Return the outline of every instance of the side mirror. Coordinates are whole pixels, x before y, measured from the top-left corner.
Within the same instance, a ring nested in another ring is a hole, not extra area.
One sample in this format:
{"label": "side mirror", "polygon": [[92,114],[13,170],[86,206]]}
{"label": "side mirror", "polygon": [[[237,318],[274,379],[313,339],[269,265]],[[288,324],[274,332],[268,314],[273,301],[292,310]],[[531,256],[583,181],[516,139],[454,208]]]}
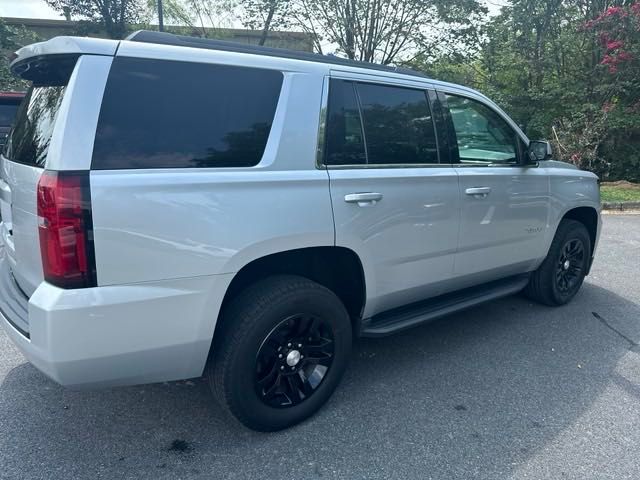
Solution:
{"label": "side mirror", "polygon": [[530,141],[529,145],[527,149],[527,155],[526,155],[528,162],[533,163],[541,161],[548,160],[552,158],[552,151],[551,144],[547,141]]}

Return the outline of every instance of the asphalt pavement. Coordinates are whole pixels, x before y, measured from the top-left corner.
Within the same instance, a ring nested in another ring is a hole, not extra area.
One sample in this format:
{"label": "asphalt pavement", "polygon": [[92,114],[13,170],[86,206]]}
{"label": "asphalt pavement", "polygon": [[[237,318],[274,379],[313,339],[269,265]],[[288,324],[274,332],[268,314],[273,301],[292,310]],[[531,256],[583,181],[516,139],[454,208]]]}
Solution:
{"label": "asphalt pavement", "polygon": [[401,479],[640,479],[640,215],[606,215],[603,234],[591,276],[571,305],[560,308],[543,307],[518,296],[499,300],[389,338],[359,340],[347,375],[331,400],[315,417],[289,430],[268,435],[251,432],[224,416],[212,400],[202,379],[97,391],[73,391],[57,386],[29,364],[0,329],[0,478],[5,479]]}

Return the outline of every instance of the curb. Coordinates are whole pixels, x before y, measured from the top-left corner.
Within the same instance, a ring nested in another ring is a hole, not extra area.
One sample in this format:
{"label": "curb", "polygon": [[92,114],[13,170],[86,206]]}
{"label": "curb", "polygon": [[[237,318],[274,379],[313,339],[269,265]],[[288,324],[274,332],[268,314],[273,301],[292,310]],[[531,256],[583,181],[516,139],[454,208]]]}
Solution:
{"label": "curb", "polygon": [[635,202],[602,202],[602,210],[616,210],[620,211],[631,210],[640,210],[640,202],[633,201]]}

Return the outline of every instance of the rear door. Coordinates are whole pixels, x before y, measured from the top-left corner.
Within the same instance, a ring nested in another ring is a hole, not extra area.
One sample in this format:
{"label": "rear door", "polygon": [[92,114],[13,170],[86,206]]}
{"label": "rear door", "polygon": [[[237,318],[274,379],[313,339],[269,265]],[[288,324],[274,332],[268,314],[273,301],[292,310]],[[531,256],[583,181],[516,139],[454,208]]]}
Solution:
{"label": "rear door", "polygon": [[[12,273],[21,288],[29,297],[43,280],[38,227],[37,204],[37,188],[40,177],[45,168],[56,170],[70,169],[75,170],[88,169],[102,91],[112,57],[65,55],[36,57],[22,68],[27,78],[33,82],[17,113],[14,125],[0,159],[0,206],[2,217],[0,232]],[[84,69],[84,76],[78,73]]]}
{"label": "rear door", "polygon": [[438,144],[426,88],[332,78],[329,87],[325,151],[323,157],[329,174],[336,233],[336,245],[353,249],[361,257],[367,279],[367,304],[364,317],[440,293],[444,282],[452,276],[458,229],[459,201],[457,174],[450,165],[439,163]]}
{"label": "rear door", "polygon": [[63,97],[65,89],[65,85],[43,85],[30,88],[23,105],[18,114],[16,125],[8,142],[2,161],[0,173],[0,205],[3,221],[0,228],[2,237],[13,274],[21,288],[30,294],[42,280],[42,270],[38,234],[36,195],[37,185],[44,166],[55,122]]}
{"label": "rear door", "polygon": [[469,285],[529,271],[536,260],[544,256],[543,248],[549,210],[549,191],[548,178],[545,170],[532,166],[524,166],[522,159],[525,147],[525,141],[503,115],[482,99],[456,92],[438,93],[448,108],[449,120],[452,131],[455,167],[459,175],[461,206],[461,217],[458,247],[455,263],[455,277],[465,277]]}

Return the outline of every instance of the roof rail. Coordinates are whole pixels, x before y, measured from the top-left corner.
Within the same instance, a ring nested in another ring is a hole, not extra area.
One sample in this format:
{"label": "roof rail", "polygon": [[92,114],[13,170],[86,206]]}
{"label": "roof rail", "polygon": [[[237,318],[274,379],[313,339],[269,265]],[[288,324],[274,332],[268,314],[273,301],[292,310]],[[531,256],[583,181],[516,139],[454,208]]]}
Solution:
{"label": "roof rail", "polygon": [[246,44],[228,41],[186,36],[163,32],[140,30],[129,35],[125,40],[137,42],[158,44],[243,53],[261,55],[336,65],[355,67],[422,77],[427,77],[422,73],[408,68],[389,66],[359,61],[351,60],[333,56],[285,49]]}

